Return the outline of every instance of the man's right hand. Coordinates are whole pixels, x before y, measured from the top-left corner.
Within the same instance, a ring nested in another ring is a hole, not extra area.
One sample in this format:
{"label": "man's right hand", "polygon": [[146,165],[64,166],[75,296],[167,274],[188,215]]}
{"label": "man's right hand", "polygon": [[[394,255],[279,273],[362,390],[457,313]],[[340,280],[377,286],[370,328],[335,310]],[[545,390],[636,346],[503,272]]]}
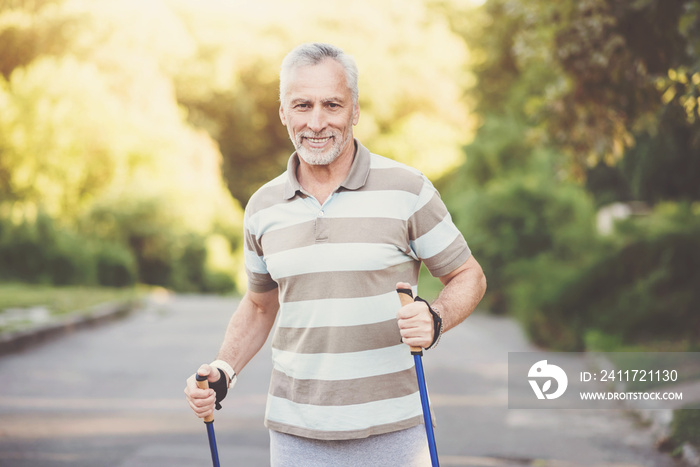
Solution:
{"label": "man's right hand", "polygon": [[[197,387],[195,375],[191,375],[187,380],[186,387],[184,391],[188,402],[197,417],[204,418],[213,414],[216,400],[216,392],[212,389],[200,389]],[[215,368],[213,368],[207,364],[203,364],[196,372],[201,376],[206,376],[209,383],[217,382],[221,376],[219,371]]]}

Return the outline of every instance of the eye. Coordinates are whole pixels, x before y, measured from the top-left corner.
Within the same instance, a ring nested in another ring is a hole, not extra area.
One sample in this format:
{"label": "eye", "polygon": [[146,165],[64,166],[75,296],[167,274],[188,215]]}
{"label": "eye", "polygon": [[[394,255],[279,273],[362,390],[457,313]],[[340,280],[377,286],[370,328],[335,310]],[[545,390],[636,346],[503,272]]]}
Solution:
{"label": "eye", "polygon": [[340,105],[336,103],[332,102],[331,102],[327,104],[331,109],[335,109],[340,108]]}

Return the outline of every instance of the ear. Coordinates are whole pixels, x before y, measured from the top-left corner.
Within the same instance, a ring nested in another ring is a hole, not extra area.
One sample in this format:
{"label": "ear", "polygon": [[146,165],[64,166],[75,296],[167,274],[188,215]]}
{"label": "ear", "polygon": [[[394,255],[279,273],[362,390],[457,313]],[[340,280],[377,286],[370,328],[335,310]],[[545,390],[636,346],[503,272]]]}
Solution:
{"label": "ear", "polygon": [[359,120],[360,112],[360,106],[359,102],[354,105],[353,112],[353,117],[352,122],[353,126],[358,124]]}
{"label": "ear", "polygon": [[286,126],[286,118],[284,113],[284,109],[282,104],[280,104],[279,110],[279,114],[281,122],[284,125],[282,126]]}

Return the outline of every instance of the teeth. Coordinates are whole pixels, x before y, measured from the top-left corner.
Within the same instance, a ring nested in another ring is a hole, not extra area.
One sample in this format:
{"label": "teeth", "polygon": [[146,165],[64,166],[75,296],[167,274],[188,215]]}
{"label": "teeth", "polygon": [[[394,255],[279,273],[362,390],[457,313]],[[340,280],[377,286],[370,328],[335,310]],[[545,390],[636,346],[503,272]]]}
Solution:
{"label": "teeth", "polygon": [[331,137],[327,137],[325,138],[306,138],[310,141],[314,143],[320,143],[328,140]]}

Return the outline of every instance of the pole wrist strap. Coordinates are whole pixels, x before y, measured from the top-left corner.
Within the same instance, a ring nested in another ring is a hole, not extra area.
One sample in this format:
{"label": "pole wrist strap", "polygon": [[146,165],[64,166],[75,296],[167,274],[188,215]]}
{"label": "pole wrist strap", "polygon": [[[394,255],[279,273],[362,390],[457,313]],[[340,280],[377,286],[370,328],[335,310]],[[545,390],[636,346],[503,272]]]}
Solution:
{"label": "pole wrist strap", "polygon": [[216,394],[216,403],[215,408],[220,411],[221,407],[220,403],[225,398],[228,392],[228,389],[233,387],[237,380],[237,375],[231,366],[226,362],[222,360],[216,360],[210,363],[210,366],[218,370],[220,374],[220,378],[215,382],[209,384]]}
{"label": "pole wrist strap", "polygon": [[427,301],[423,299],[416,295],[415,301],[419,301],[425,303],[429,310],[433,319],[434,331],[434,335],[432,343],[424,350],[429,350],[435,348],[439,341],[443,331],[443,324],[441,316],[438,310],[434,309]]}

